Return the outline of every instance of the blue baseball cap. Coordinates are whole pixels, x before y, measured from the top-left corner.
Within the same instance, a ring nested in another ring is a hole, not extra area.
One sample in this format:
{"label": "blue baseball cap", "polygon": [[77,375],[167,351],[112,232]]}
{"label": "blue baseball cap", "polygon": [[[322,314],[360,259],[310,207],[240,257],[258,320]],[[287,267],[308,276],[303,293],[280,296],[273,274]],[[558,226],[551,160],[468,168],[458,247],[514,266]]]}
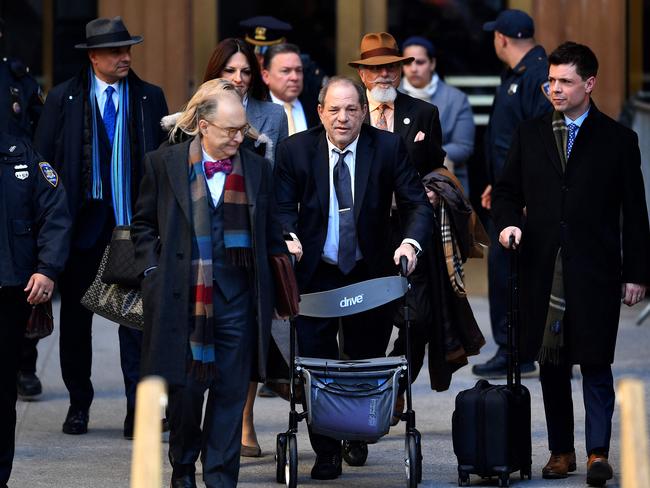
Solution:
{"label": "blue baseball cap", "polygon": [[520,10],[514,9],[509,9],[501,12],[498,16],[495,21],[488,22],[483,25],[483,31],[497,31],[508,37],[521,39],[534,37],[534,26],[533,19],[526,13]]}

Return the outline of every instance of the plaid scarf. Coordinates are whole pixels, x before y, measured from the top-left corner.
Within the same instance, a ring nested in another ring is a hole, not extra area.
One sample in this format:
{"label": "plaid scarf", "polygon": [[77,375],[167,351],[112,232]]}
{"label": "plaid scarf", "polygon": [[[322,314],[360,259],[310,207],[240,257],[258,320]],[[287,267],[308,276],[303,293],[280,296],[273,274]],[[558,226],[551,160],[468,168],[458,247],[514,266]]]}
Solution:
{"label": "plaid scarf", "polygon": [[[559,247],[555,260],[552,285],[542,343],[537,359],[540,364],[552,363],[557,365],[560,361],[561,350],[564,345],[564,333],[563,320],[566,307],[562,265],[562,253]],[[552,117],[552,125],[553,133],[562,168],[565,172],[567,164],[567,156],[566,152],[568,137],[568,132],[563,114],[554,110]]]}
{"label": "plaid scarf", "polygon": [[465,297],[466,293],[464,283],[464,273],[462,263],[462,259],[456,236],[453,230],[449,213],[447,209],[447,204],[443,198],[440,198],[440,230],[447,270],[452,288],[456,295],[460,297]]}

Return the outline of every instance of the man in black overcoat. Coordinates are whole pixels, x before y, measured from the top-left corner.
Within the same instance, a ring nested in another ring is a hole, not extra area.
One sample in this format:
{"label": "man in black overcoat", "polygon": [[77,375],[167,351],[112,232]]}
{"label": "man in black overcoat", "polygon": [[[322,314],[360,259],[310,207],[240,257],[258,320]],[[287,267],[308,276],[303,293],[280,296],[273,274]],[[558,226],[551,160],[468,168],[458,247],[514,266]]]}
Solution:
{"label": "man in black overcoat", "polygon": [[586,413],[587,483],[601,487],[613,474],[608,461],[614,400],[612,371],[621,301],[631,306],[643,299],[648,282],[650,239],[637,135],[599,111],[590,96],[596,82],[598,61],[588,46],[567,42],[558,47],[549,57],[549,79],[554,112],[521,124],[515,133],[502,177],[494,190],[493,207],[501,244],[507,247],[511,234],[521,250],[523,353],[525,359],[538,358],[551,456],[542,473],[545,478],[563,478],[576,469],[571,381],[571,365],[580,364]]}
{"label": "man in black overcoat", "polygon": [[[409,160],[404,144],[398,136],[374,128],[363,122],[367,109],[364,89],[345,77],[332,77],[320,92],[318,110],[323,125],[288,138],[278,146],[275,170],[275,192],[280,218],[289,249],[299,259],[295,269],[300,293],[307,293],[327,290],[397,272],[391,262],[399,263],[399,256],[407,256],[411,272],[417,263],[416,253],[420,252],[431,232],[432,211],[416,172]],[[385,356],[386,340],[368,340],[391,330],[392,316],[384,306],[342,319],[347,353],[354,359]],[[338,358],[337,334],[339,320],[299,317],[296,321],[299,353],[304,356],[323,358]],[[341,475],[341,442],[328,437],[311,433],[310,438],[317,457],[311,476],[315,479],[332,479]],[[387,236],[393,192],[399,209],[405,214],[404,238],[395,250]],[[356,443],[360,451],[367,448]]]}
{"label": "man in black overcoat", "polygon": [[[75,47],[87,50],[90,63],[76,76],[54,87],[48,95],[33,143],[45,159],[52,162],[66,188],[73,229],[70,256],[60,277],[59,288],[61,294],[60,333],[60,353],[62,376],[70,395],[70,406],[62,430],[68,434],[83,434],[87,432],[89,408],[94,394],[91,379],[92,349],[92,314],[79,303],[95,276],[104,250],[110,241],[114,225],[128,225],[142,175],[142,161],[145,153],[158,147],[165,137],[160,125],[160,119],[168,113],[162,89],[139,79],[131,69],[131,45],[142,42],[142,36],[130,36],[120,17],[111,19],[101,18],[89,22],[86,27],[86,42]],[[141,332],[119,326],[120,356],[127,400],[127,413],[124,426],[124,437],[132,438],[135,390],[139,375]]]}

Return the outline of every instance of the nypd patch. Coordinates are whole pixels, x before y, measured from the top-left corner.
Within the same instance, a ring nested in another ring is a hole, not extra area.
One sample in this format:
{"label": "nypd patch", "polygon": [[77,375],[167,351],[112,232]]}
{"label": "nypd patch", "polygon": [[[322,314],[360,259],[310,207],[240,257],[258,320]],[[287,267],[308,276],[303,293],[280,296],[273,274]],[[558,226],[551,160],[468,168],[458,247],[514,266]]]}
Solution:
{"label": "nypd patch", "polygon": [[58,174],[56,172],[48,162],[40,162],[39,167],[41,172],[45,178],[53,187],[57,187],[59,180]]}

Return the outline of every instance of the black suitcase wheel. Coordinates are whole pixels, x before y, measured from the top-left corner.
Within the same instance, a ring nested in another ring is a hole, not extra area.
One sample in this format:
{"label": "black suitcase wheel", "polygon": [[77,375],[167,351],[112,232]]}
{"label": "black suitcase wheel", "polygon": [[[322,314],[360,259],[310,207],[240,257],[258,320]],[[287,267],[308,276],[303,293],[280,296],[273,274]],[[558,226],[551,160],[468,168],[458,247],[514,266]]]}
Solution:
{"label": "black suitcase wheel", "polygon": [[418,461],[418,456],[417,445],[415,435],[410,433],[406,435],[405,444],[405,460],[406,482],[406,488],[416,488],[418,483],[417,467]]}
{"label": "black suitcase wheel", "polygon": [[276,438],[276,452],[275,456],[276,466],[276,483],[286,484],[286,478],[285,474],[287,459],[287,433],[279,433]]}
{"label": "black suitcase wheel", "polygon": [[297,488],[298,468],[298,455],[296,434],[292,433],[288,435],[288,461],[286,465],[286,486],[289,488]]}
{"label": "black suitcase wheel", "polygon": [[509,485],[509,476],[508,474],[504,474],[500,476],[499,477],[498,482],[498,486],[501,487],[508,487]]}

